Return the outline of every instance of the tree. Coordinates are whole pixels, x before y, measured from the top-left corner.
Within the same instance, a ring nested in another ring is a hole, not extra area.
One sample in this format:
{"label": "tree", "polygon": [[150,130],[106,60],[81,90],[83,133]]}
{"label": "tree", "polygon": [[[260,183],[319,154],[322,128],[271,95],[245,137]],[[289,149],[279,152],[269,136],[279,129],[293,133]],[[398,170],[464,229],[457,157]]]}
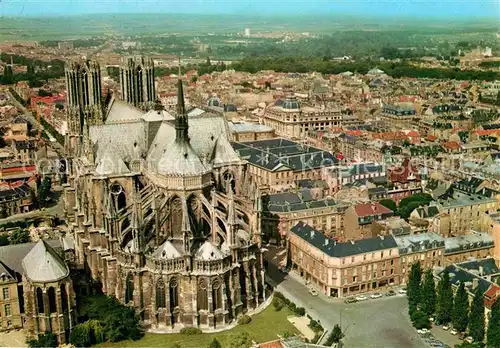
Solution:
{"label": "tree", "polygon": [[484,301],[483,296],[477,288],[472,301],[470,313],[469,334],[475,342],[481,342],[484,340],[485,330],[485,316]]}
{"label": "tree", "polygon": [[2,234],[0,236],[0,246],[10,245],[9,244],[9,239],[8,235]]}
{"label": "tree", "polygon": [[452,322],[453,326],[456,330],[460,332],[464,332],[467,328],[469,318],[468,317],[469,309],[469,305],[468,294],[466,290],[463,282],[461,282],[459,287],[455,295],[454,302],[452,317]]}
{"label": "tree", "polygon": [[50,332],[45,332],[47,333],[41,334],[39,335],[37,339],[31,339],[26,341],[26,342],[30,348],[37,348],[56,347],[58,346],[57,337],[56,335]]}
{"label": "tree", "polygon": [[213,338],[213,339],[209,345],[208,348],[222,348],[222,347],[219,341],[215,338]]}
{"label": "tree", "polygon": [[438,290],[436,306],[436,320],[438,323],[445,324],[449,323],[451,320],[451,316],[453,308],[453,293],[450,281],[448,272],[446,270],[442,275],[442,276],[438,284]]}
{"label": "tree", "polygon": [[31,238],[30,237],[29,231],[25,229],[17,229],[13,231],[12,231],[9,237],[9,244],[19,244],[26,243],[30,242]]}
{"label": "tree", "polygon": [[427,314],[420,310],[416,310],[413,314],[411,318],[413,325],[416,329],[429,328],[430,328],[430,322],[429,317]]}
{"label": "tree", "polygon": [[240,332],[240,333],[232,335],[230,341],[230,345],[229,343],[230,348],[249,348],[251,345],[251,341],[248,333],[246,332]]}
{"label": "tree", "polygon": [[500,347],[500,300],[498,297],[491,308],[489,323],[488,321],[487,342],[487,347]]}
{"label": "tree", "polygon": [[47,176],[45,176],[38,188],[38,200],[41,205],[44,206],[49,195],[51,190],[51,178]]}
{"label": "tree", "polygon": [[409,304],[411,308],[416,309],[419,303],[420,296],[420,292],[421,274],[422,273],[421,266],[419,261],[412,264],[409,277],[407,291],[407,296]]}
{"label": "tree", "polygon": [[430,269],[426,271],[422,286],[420,304],[423,312],[429,316],[433,315],[435,311],[436,307],[436,292],[434,278],[431,270]]}
{"label": "tree", "polygon": [[379,201],[379,203],[389,209],[394,212],[397,210],[397,204],[391,199],[383,199]]}
{"label": "tree", "polygon": [[326,341],[326,346],[330,346],[334,344],[332,343],[338,343],[344,336],[339,325],[337,324],[336,324],[333,329]]}

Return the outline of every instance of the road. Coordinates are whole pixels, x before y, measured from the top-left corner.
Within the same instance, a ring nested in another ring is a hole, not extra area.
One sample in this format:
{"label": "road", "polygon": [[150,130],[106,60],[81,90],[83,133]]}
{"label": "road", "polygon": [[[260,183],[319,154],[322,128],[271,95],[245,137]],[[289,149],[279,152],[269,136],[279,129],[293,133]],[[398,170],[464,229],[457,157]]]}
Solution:
{"label": "road", "polygon": [[[23,117],[35,128],[43,128],[41,124],[38,121],[27,108],[18,102],[14,97],[9,90],[6,90],[7,94],[12,102],[16,105],[16,107],[22,110],[24,114]],[[60,144],[57,142],[49,142],[48,145],[54,149],[60,156],[64,156],[64,147]]]}
{"label": "road", "polygon": [[297,275],[282,275],[271,262],[268,268],[268,281],[299,307],[304,307],[310,316],[321,322],[322,326],[330,332],[335,324],[339,324],[345,334],[343,341],[345,347],[360,348],[398,348],[402,347],[409,348],[418,348],[426,346],[425,342],[419,337],[416,331],[412,326],[407,313],[408,309],[406,297],[401,296],[385,297],[346,305],[342,300],[329,298],[321,293],[317,296],[310,295],[303,281]]}

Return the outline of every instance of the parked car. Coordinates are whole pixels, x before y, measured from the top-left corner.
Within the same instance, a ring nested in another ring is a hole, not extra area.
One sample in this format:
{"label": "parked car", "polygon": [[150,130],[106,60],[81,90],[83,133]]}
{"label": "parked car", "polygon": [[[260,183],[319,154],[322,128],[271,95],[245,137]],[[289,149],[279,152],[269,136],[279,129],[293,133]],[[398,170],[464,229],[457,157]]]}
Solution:
{"label": "parked car", "polygon": [[450,326],[448,325],[443,325],[442,328],[443,330],[447,330],[446,331],[450,329]]}
{"label": "parked car", "polygon": [[406,294],[407,293],[406,289],[401,289],[397,292],[399,292],[399,294]]}
{"label": "parked car", "polygon": [[311,289],[310,287],[309,292],[312,296],[318,296],[318,291],[316,289],[312,288]]}
{"label": "parked car", "polygon": [[391,290],[390,290],[384,295],[387,296],[394,296],[396,295],[395,291]]}
{"label": "parked car", "polygon": [[425,328],[422,328],[421,330],[424,334],[429,332],[429,330]]}
{"label": "parked car", "polygon": [[364,301],[368,299],[367,297],[363,295],[360,295],[355,298],[357,301]]}
{"label": "parked car", "polygon": [[453,329],[449,332],[453,335],[457,335],[458,331],[457,333],[457,330]]}
{"label": "parked car", "polygon": [[417,333],[419,334],[423,334],[423,333],[422,329],[417,329]]}
{"label": "parked car", "polygon": [[469,343],[473,343],[473,338],[470,336],[469,336],[464,340],[467,341]]}
{"label": "parked car", "polygon": [[344,302],[347,304],[351,303],[355,303],[357,302],[356,298],[350,297],[351,298],[346,298]]}
{"label": "parked car", "polygon": [[431,318],[430,316],[429,321],[433,323],[435,320],[432,316]]}
{"label": "parked car", "polygon": [[382,294],[378,293],[375,293],[371,295],[370,298],[374,299],[382,297]]}

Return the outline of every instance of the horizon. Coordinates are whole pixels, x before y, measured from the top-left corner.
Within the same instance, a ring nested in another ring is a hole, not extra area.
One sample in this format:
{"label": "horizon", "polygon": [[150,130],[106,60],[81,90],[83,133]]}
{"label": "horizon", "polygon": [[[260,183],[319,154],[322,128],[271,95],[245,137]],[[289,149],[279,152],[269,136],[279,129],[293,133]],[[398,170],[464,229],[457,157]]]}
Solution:
{"label": "horizon", "polygon": [[93,15],[121,15],[125,16],[138,15],[163,15],[226,16],[237,15],[245,17],[287,17],[294,18],[314,15],[325,18],[339,16],[373,19],[387,18],[400,19],[423,19],[432,20],[453,19],[457,21],[485,19],[498,19],[500,15],[500,7],[498,2],[494,0],[480,0],[472,2],[445,0],[434,2],[423,0],[386,0],[382,1],[372,0],[342,1],[330,2],[323,0],[312,0],[308,2],[261,1],[245,2],[237,0],[228,0],[223,3],[213,0],[193,0],[180,2],[167,0],[163,3],[159,0],[133,1],[113,1],[81,0],[77,2],[73,0],[48,1],[56,6],[37,6],[38,2],[33,0],[17,1],[0,2],[0,10],[2,17],[15,18],[44,18],[86,16]]}

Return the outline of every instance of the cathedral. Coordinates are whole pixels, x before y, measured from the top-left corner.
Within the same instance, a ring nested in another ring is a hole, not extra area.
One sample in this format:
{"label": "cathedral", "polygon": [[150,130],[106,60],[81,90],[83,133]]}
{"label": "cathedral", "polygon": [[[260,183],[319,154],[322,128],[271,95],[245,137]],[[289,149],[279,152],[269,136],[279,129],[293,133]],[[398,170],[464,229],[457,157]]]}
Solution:
{"label": "cathedral", "polygon": [[138,61],[130,60],[120,70],[121,81],[124,100],[112,97],[102,102],[99,66],[96,62],[69,63],[66,70],[69,112],[65,147],[70,173],[64,188],[65,215],[74,241],[76,267],[88,269],[93,280],[102,286],[103,292],[136,309],[144,323],[153,329],[190,327],[209,328],[223,328],[243,313],[253,310],[265,302],[267,296],[261,244],[261,203],[259,190],[248,173],[245,161],[240,159],[231,146],[231,137],[225,117],[209,109],[187,107],[184,102],[183,83],[179,76],[176,112],[169,113],[157,102],[153,102],[154,84],[152,61],[142,59]]}

